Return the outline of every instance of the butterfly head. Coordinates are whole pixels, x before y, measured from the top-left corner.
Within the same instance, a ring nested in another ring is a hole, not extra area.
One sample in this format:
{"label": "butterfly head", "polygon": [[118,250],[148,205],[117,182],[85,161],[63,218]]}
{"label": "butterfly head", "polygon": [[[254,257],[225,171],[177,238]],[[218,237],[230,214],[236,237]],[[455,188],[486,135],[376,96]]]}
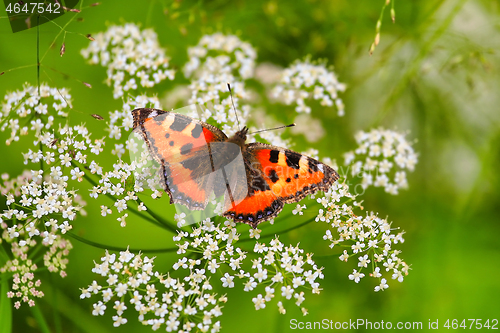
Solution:
{"label": "butterfly head", "polygon": [[245,144],[247,137],[248,129],[245,125],[245,127],[234,134],[228,141],[236,144],[241,147],[243,147]]}

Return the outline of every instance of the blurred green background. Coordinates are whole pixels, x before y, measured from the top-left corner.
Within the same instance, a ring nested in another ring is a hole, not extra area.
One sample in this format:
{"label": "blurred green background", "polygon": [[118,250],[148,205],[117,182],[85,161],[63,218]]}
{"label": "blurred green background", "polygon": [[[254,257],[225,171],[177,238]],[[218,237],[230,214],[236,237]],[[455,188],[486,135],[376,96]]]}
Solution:
{"label": "blurred green background", "polygon": [[[222,324],[224,332],[291,332],[289,321],[294,318],[300,321],[344,321],[364,319],[374,322],[421,321],[426,329],[429,320],[443,323],[448,319],[500,319],[500,179],[498,174],[500,152],[500,2],[488,0],[428,0],[395,2],[396,22],[392,25],[388,8],[382,21],[381,40],[372,57],[367,52],[375,36],[375,27],[385,0],[279,1],[160,1],[106,0],[101,5],[84,9],[79,20],[67,25],[67,34],[51,23],[40,26],[40,54],[48,52],[42,63],[41,81],[53,86],[70,88],[74,107],[69,119],[72,124],[86,123],[96,135],[105,135],[105,124],[90,117],[93,112],[104,116],[121,107],[121,101],[112,99],[112,90],[104,84],[105,68],[87,65],[79,52],[90,43],[83,35],[105,31],[110,24],[133,22],[156,31],[162,47],[166,48],[173,66],[180,70],[187,59],[187,47],[195,45],[203,34],[219,31],[238,35],[257,49],[259,63],[269,62],[283,67],[310,54],[313,59],[326,58],[348,88],[343,97],[347,115],[341,118],[318,107],[313,108],[312,116],[321,119],[327,134],[319,143],[310,144],[301,136],[293,137],[298,152],[312,146],[320,150],[320,155],[335,158],[341,163],[343,153],[356,147],[353,137],[356,131],[380,126],[409,132],[407,138],[415,141],[414,148],[419,154],[419,164],[409,178],[410,189],[394,197],[379,189],[370,188],[364,196],[365,209],[375,211],[406,231],[401,257],[413,268],[403,283],[393,282],[385,292],[373,293],[373,282],[366,278],[358,285],[346,278],[356,263],[341,263],[321,239],[324,229],[317,223],[291,232],[279,238],[285,243],[300,244],[307,252],[315,252],[317,264],[325,267],[321,294],[307,297],[304,304],[310,315],[303,317],[298,307],[288,306],[286,315],[280,315],[274,303],[256,312],[250,296],[238,288],[219,292],[228,292],[229,300],[223,310]],[[100,318],[91,316],[92,299],[80,301],[78,288],[85,287],[98,277],[90,271],[104,251],[73,240],[67,279],[46,274],[43,286],[47,296],[38,302],[51,330],[66,332],[150,331],[129,315],[129,323],[117,329],[112,327],[111,312]],[[137,248],[172,247],[171,234],[156,229],[143,221],[130,220],[126,228],[120,228],[115,218],[100,218],[98,205],[86,196],[88,217],[75,222],[75,232],[85,238],[114,246]],[[0,4],[0,73],[0,94],[20,89],[25,81],[36,86],[36,28],[13,34]],[[0,171],[16,176],[25,168],[20,151],[27,151],[30,139],[7,147],[2,143]],[[38,332],[40,328],[32,312],[25,306],[14,311],[14,332]],[[174,82],[166,81],[151,90],[161,98],[166,96],[175,85],[188,83],[179,72]],[[293,108],[268,104],[266,112],[287,120]],[[156,269],[167,270],[176,257],[158,255]],[[65,37],[66,53],[61,58],[58,51]],[[56,20],[59,25],[65,25],[71,13]],[[274,226],[263,226],[264,233],[278,229]],[[248,226],[240,226],[239,230],[246,235]],[[0,141],[5,143],[6,133],[0,133]],[[8,71],[27,64],[33,67]],[[91,90],[78,81],[91,83]],[[86,185],[79,191],[86,192]]]}

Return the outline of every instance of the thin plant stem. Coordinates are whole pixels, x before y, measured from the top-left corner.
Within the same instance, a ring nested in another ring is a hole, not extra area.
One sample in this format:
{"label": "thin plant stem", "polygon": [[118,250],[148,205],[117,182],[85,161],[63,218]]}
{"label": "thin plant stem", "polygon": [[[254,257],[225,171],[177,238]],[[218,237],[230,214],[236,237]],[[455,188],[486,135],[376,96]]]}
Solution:
{"label": "thin plant stem", "polygon": [[46,320],[39,306],[31,306],[30,309],[34,318],[35,318],[41,332],[46,333],[51,333],[50,329]]}
{"label": "thin plant stem", "polygon": [[163,253],[174,252],[178,250],[178,247],[174,247],[161,249],[155,249],[133,248],[114,246],[104,244],[88,240],[77,235],[71,232],[67,232],[66,234],[75,239],[85,244],[98,248],[110,250],[115,251],[124,251],[128,249],[129,251],[137,253],[139,252],[146,253]]}
{"label": "thin plant stem", "polygon": [[[308,220],[307,220],[304,222],[297,225],[284,230],[266,234],[260,236],[260,238],[267,238],[275,236],[277,234],[282,235],[291,231],[302,227],[316,220],[314,219],[316,218],[312,218]],[[253,238],[244,238],[246,239],[242,239],[238,242],[246,242],[254,240]]]}
{"label": "thin plant stem", "polygon": [[[127,211],[129,211],[134,214],[158,226],[162,227],[161,223],[154,219],[149,218],[143,214],[133,208],[129,207],[128,207]],[[95,186],[99,185],[86,173],[85,172],[83,178],[85,178],[91,185]],[[108,193],[104,194],[113,201],[116,201],[116,198],[112,195]],[[73,161],[71,165],[74,165]]]}

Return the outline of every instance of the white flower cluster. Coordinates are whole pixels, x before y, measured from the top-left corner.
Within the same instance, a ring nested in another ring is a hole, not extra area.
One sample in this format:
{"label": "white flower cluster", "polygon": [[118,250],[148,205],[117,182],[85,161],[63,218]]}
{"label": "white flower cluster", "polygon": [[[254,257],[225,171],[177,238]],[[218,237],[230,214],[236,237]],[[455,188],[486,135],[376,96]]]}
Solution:
{"label": "white flower cluster", "polygon": [[133,119],[131,111],[137,108],[146,108],[144,107],[152,108],[161,109],[160,103],[157,97],[149,97],[145,95],[139,95],[133,98],[128,98],[127,102],[123,103],[121,110],[109,111],[109,121],[107,130],[109,131],[109,138],[114,138],[112,139],[119,140],[122,136],[122,131],[126,131],[126,135],[129,135],[132,129],[133,125]]}
{"label": "white flower cluster", "polygon": [[311,113],[311,107],[306,104],[306,99],[311,98],[315,100],[319,100],[321,105],[325,107],[331,107],[335,105],[339,116],[344,116],[344,105],[342,99],[338,96],[339,92],[344,92],[346,88],[345,84],[338,81],[336,74],[323,63],[314,63],[307,59],[304,61],[297,61],[283,71],[280,82],[273,88],[271,96],[288,105],[296,104],[295,111],[299,112]]}
{"label": "white flower cluster", "polygon": [[[251,291],[260,284],[269,284],[265,288],[266,295],[259,294],[251,300],[254,302],[256,310],[264,308],[266,303],[276,296],[274,291],[281,292],[278,304],[279,312],[283,314],[287,312],[282,301],[294,299],[297,306],[301,306],[305,298],[305,292],[298,289],[312,289],[312,294],[319,294],[321,290],[320,285],[317,279],[324,279],[322,268],[318,268],[312,258],[312,254],[307,253],[303,255],[304,250],[297,247],[290,246],[286,247],[277,237],[270,242],[268,247],[265,243],[255,243],[254,252],[263,255],[253,261],[252,269],[256,272],[254,273],[249,272],[243,275],[246,279],[244,291]],[[307,309],[301,308],[302,312],[306,315]]]}
{"label": "white flower cluster", "polygon": [[[339,259],[345,261],[354,256],[358,259],[358,269],[354,269],[353,273],[348,276],[357,283],[366,275],[362,271],[370,270],[370,276],[379,279],[380,283],[374,290],[378,291],[388,288],[387,280],[382,277],[383,270],[392,274],[392,278],[401,282],[408,273],[409,267],[399,256],[401,251],[393,249],[393,244],[404,243],[403,232],[394,234],[390,223],[374,214],[368,214],[364,217],[356,215],[353,211],[354,206],[361,207],[359,203],[355,201],[355,196],[349,193],[349,187],[345,184],[335,183],[325,195],[316,201],[323,206],[315,220],[328,223],[331,229],[327,230],[323,239],[331,242],[330,247],[332,248],[337,245],[344,246],[350,244],[349,250],[344,250]],[[346,205],[348,201],[353,201],[353,206]]]}
{"label": "white flower cluster", "polygon": [[234,101],[237,112],[242,113],[238,115],[241,123],[247,118],[249,111],[249,106],[239,107],[238,102],[240,98],[245,99],[250,98],[243,81],[254,76],[256,53],[253,47],[248,43],[242,41],[234,35],[224,35],[220,33],[203,36],[197,45],[188,49],[189,60],[184,69],[185,77],[192,80],[189,88],[192,94],[188,104],[196,104],[203,105],[206,109],[200,116],[194,115],[204,121],[212,117],[219,124],[224,124],[224,132],[232,128],[227,125],[228,121],[234,125],[236,121],[236,117],[229,94],[227,84],[229,83],[233,92]]}
{"label": "white flower cluster", "polygon": [[418,159],[418,157],[410,143],[405,139],[405,135],[395,131],[379,128],[381,129],[374,129],[368,132],[361,131],[356,134],[355,138],[359,147],[353,151],[348,152],[344,154],[345,164],[351,166],[351,175],[360,178],[363,190],[372,185],[378,187],[384,187],[386,192],[393,194],[398,194],[399,189],[408,187],[406,175],[406,170],[413,171]]}
{"label": "white flower cluster", "polygon": [[86,166],[93,173],[102,174],[102,168],[94,161],[88,162],[88,154],[98,155],[103,151],[104,139],[99,139],[91,140],[89,131],[84,125],[71,126],[61,126],[57,132],[57,138],[54,133],[48,132],[42,133],[38,139],[43,146],[43,149],[30,150],[26,153],[23,153],[25,164],[29,162],[34,163],[44,163],[50,166],[50,177],[61,182],[66,188],[68,180],[75,180],[78,182],[82,182],[86,172]]}
{"label": "white flower cluster", "polygon": [[[233,221],[227,220],[223,226],[219,225],[215,225],[213,221],[209,219],[205,219],[189,233],[186,231],[178,231],[178,235],[173,237],[179,248],[177,254],[185,254],[187,251],[192,252],[199,252],[205,260],[210,261],[209,266],[209,270],[214,274],[220,263],[227,263],[233,270],[237,270],[240,266],[241,262],[246,258],[246,253],[239,248],[234,248],[231,244],[239,239],[240,234],[238,234]],[[174,267],[175,270],[184,265],[183,263],[188,259],[183,257]]]}
{"label": "white flower cluster", "polygon": [[192,77],[193,73],[196,78],[205,73],[210,73],[215,74],[221,72],[233,73],[237,72],[242,79],[247,79],[254,76],[256,53],[255,49],[248,43],[241,41],[236,35],[225,35],[221,33],[217,33],[210,35],[204,35],[200,40],[196,46],[188,48],[189,61],[184,68],[184,73],[186,77]]}
{"label": "white flower cluster", "polygon": [[[180,258],[173,267],[176,271],[180,268],[189,269],[190,275],[199,277],[217,273],[224,274],[220,279],[223,287],[235,288],[235,278],[242,280],[243,290],[249,292],[262,286],[265,290],[265,295],[259,294],[252,300],[257,310],[264,308],[268,302],[280,292],[279,310],[283,315],[286,311],[282,301],[295,299],[295,305],[300,306],[305,299],[305,293],[299,289],[312,289],[312,293],[319,294],[320,290],[317,278],[323,279],[322,268],[317,267],[310,254],[303,255],[304,251],[297,246],[285,246],[277,237],[270,242],[268,247],[265,243],[256,242],[253,251],[258,257],[252,260],[251,270],[244,270],[248,255],[238,247],[234,247],[233,243],[238,241],[240,235],[236,233],[234,221],[226,221],[224,225],[216,225],[208,218],[191,232],[181,231],[174,238],[179,248],[177,254],[194,253],[200,253],[200,258],[195,260],[187,257]],[[306,308],[302,308],[303,313],[307,312]],[[227,272],[228,267],[233,273]]]}
{"label": "white flower cluster", "polygon": [[[139,200],[137,194],[142,193],[147,189],[152,189],[151,197],[154,199],[162,197],[163,193],[159,176],[156,172],[157,163],[153,166],[149,165],[151,156],[147,153],[147,149],[144,148],[140,150],[144,159],[138,162],[134,161],[130,164],[122,160],[120,160],[113,164],[113,170],[105,171],[94,162],[91,163],[96,167],[91,169],[91,173],[97,173],[100,177],[99,185],[96,182],[90,192],[90,196],[95,199],[104,196],[112,197],[114,201],[114,209],[101,204],[101,215],[106,216],[113,213],[113,209],[120,215],[117,219],[122,227],[125,227],[127,218],[130,212],[137,213],[141,211],[146,211],[147,207]],[[157,225],[161,226],[160,221],[155,221]]]}
{"label": "white flower cluster", "polygon": [[[37,87],[26,84],[23,89],[6,94],[4,98],[6,102],[2,103],[2,112],[0,115],[0,130],[5,131],[8,127],[12,133],[6,141],[7,145],[19,140],[19,135],[27,135],[30,130],[35,132],[35,136],[38,136],[42,130],[51,128],[54,123],[55,115],[64,118],[68,116],[69,109],[71,108],[71,96],[65,88],[52,88],[45,84],[41,84],[39,91]],[[29,125],[22,121],[21,118],[30,118]]]}
{"label": "white flower cluster", "polygon": [[158,42],[156,33],[150,29],[146,29],[141,31],[137,25],[129,23],[122,26],[110,26],[106,32],[95,34],[94,39],[87,48],[81,51],[82,56],[92,64],[99,64],[107,68],[107,84],[113,87],[113,95],[115,99],[120,98],[126,92],[136,91],[139,86],[146,88],[150,88],[166,79],[174,80],[175,71],[169,68],[169,60],[165,54],[165,50],[161,48]]}
{"label": "white flower cluster", "polygon": [[123,314],[128,307],[133,308],[138,314],[138,319],[142,324],[151,326],[154,331],[163,327],[168,332],[176,331],[183,332],[197,331],[204,332],[218,332],[220,328],[220,323],[216,318],[222,315],[222,304],[228,301],[224,295],[217,298],[217,294],[211,292],[212,288],[210,281],[204,274],[204,269],[197,269],[183,279],[176,279],[161,274],[154,270],[154,259],[140,254],[136,255],[126,250],[117,255],[108,253],[102,258],[100,264],[96,263],[93,272],[106,278],[106,284],[102,285],[95,281],[87,288],[82,289],[81,298],[90,298],[93,294],[103,298],[93,305],[93,316],[103,315],[107,309],[112,307],[117,312],[112,318],[116,327],[127,323],[127,319]]}
{"label": "white flower cluster", "polygon": [[4,241],[11,244],[11,250],[13,259],[9,259],[0,269],[0,273],[8,272],[13,275],[12,290],[8,292],[8,297],[20,299],[13,304],[17,308],[21,307],[21,302],[28,303],[30,307],[35,305],[34,297],[43,297],[44,293],[37,289],[41,284],[40,280],[35,280],[35,274],[41,263],[32,261],[32,254],[39,251],[43,251],[43,264],[48,271],[54,273],[58,272],[62,277],[66,276],[67,257],[72,247],[71,243],[61,236],[73,228],[70,222],[74,220],[78,213],[84,213],[82,208],[85,204],[75,192],[67,190],[67,182],[52,168],[50,175],[44,176],[42,171],[35,171],[27,172],[13,181],[4,176],[5,183],[0,188],[2,193],[6,196],[8,209],[0,214],[0,228],[2,232],[0,242]]}

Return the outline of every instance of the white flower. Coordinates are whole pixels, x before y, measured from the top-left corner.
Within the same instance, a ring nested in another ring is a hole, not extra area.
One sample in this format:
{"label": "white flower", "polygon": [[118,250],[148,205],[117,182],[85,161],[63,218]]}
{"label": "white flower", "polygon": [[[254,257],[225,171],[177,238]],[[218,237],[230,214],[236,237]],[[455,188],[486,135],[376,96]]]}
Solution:
{"label": "white flower", "polygon": [[387,283],[386,284],[387,280],[384,278],[379,282],[381,282],[380,285],[377,286],[373,289],[377,292],[381,290],[383,291],[384,290],[388,288],[389,287]]}
{"label": "white flower", "polygon": [[282,286],[281,289],[282,293],[281,295],[287,299],[289,299],[293,296],[294,290],[289,286]]}
{"label": "white flower", "polygon": [[113,326],[115,327],[119,327],[119,326],[127,323],[127,319],[120,316],[113,316],[112,318],[114,321]]}
{"label": "white flower", "polygon": [[221,280],[223,283],[223,287],[233,288],[234,286],[234,281],[233,283],[234,278],[235,277],[231,276],[227,273],[225,273],[225,274],[221,279]]}
{"label": "white flower", "polygon": [[96,316],[100,315],[104,315],[104,311],[106,310],[106,305],[99,301],[100,302],[96,303],[93,305],[94,309],[92,312],[93,315]]}
{"label": "white flower", "polygon": [[[154,330],[163,326],[167,331],[177,330],[180,324],[176,318],[188,315],[191,329],[201,323],[209,330],[218,328],[221,324],[211,318],[222,315],[221,307],[228,300],[224,295],[216,299],[216,295],[208,292],[211,288],[210,283],[206,278],[204,269],[192,269],[192,275],[180,280],[172,279],[169,275],[165,276],[154,270],[154,258],[134,254],[127,250],[120,252],[120,256],[106,252],[105,256],[101,258],[101,263],[96,265],[101,267],[105,265],[122,265],[116,274],[107,273],[102,276],[113,276],[113,279],[119,281],[112,288],[117,290],[115,294],[110,287],[97,288],[98,284],[94,281],[92,286],[82,291],[82,295],[86,295],[89,290],[98,290],[92,293],[93,297],[98,296],[102,297],[102,301],[98,301],[94,306],[93,315],[103,315],[106,309],[105,303],[112,301],[117,314],[113,318],[113,326],[119,326],[128,322],[124,316],[128,303],[133,305],[128,311],[137,311],[139,319],[144,325],[150,325]],[[200,260],[193,260],[193,265],[201,265]],[[200,316],[199,321],[195,318],[201,313],[206,315]],[[129,281],[125,285],[124,281]],[[145,317],[150,319],[144,320]]]}
{"label": "white flower", "polygon": [[[188,49],[189,61],[184,68],[184,73],[186,77],[190,77],[192,73],[197,71],[202,72],[216,73],[228,69],[237,70],[239,75],[244,79],[248,79],[254,75],[256,52],[250,44],[242,41],[236,36],[232,35],[225,35],[221,33],[216,33],[212,35],[206,35],[201,38],[197,46]],[[219,54],[215,57],[207,56],[209,52]]]}
{"label": "white flower", "polygon": [[357,283],[359,283],[360,279],[364,277],[365,275],[362,273],[361,273],[354,269],[352,274],[351,274],[348,276],[350,280],[354,280]]}
{"label": "white flower", "polygon": [[302,206],[299,204],[297,204],[295,209],[291,211],[295,215],[300,214],[298,215],[303,215],[303,214],[302,210],[306,208],[306,205],[302,205]]}
{"label": "white flower", "polygon": [[359,259],[358,267],[364,267],[366,268],[369,262],[370,264],[371,260],[368,259],[368,255],[363,255],[365,256],[361,256],[357,259]]}
{"label": "white flower", "polygon": [[255,305],[256,310],[259,310],[265,308],[265,304],[266,300],[263,298],[261,294],[258,294],[257,297],[253,298],[252,300]]}

